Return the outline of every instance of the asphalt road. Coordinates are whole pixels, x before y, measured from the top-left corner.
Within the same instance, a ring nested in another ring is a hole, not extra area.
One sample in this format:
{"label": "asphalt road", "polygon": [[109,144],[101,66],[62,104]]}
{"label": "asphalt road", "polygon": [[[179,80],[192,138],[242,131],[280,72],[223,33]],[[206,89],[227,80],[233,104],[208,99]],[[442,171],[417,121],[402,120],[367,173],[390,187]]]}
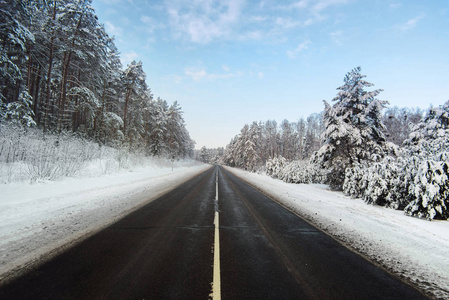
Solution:
{"label": "asphalt road", "polygon": [[0,285],[0,299],[206,299],[212,297],[213,290],[224,299],[427,299],[422,294],[354,253],[222,168],[214,167],[82,242],[48,262],[7,284]]}

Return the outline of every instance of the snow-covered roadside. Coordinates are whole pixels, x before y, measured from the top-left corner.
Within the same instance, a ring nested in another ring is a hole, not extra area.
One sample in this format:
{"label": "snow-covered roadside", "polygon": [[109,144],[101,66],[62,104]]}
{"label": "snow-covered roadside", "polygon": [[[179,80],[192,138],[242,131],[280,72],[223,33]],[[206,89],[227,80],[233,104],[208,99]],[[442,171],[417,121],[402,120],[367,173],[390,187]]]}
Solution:
{"label": "snow-covered roadside", "polygon": [[210,165],[199,164],[192,162],[178,162],[172,172],[171,166],[148,166],[126,172],[94,178],[65,179],[58,182],[44,182],[32,184],[25,183],[5,184],[0,185],[0,282],[12,276],[67,247],[117,220],[124,215],[153,200],[210,167]]}
{"label": "snow-covered roadside", "polygon": [[320,185],[290,184],[262,175],[248,172],[233,168],[225,167],[230,171],[261,191],[290,209],[340,241],[386,269],[416,286],[428,294],[438,299],[449,299],[449,221],[430,221],[406,216],[402,212],[378,206],[368,205],[363,200],[347,197],[342,193],[328,190],[327,186]]}

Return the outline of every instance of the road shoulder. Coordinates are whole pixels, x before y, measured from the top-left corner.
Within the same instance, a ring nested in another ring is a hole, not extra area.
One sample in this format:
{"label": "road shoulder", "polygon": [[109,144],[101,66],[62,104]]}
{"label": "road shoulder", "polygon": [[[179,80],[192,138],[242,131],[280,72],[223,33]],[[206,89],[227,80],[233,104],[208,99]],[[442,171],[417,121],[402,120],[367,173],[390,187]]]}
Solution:
{"label": "road shoulder", "polygon": [[447,299],[449,295],[449,257],[444,254],[449,247],[449,221],[427,221],[406,216],[402,212],[377,206],[365,204],[362,200],[349,198],[338,192],[331,191],[322,186],[298,184],[288,184],[264,175],[256,174],[233,168],[225,168],[263,193],[333,237],[344,245],[382,267],[399,278],[422,290],[426,294],[436,298]]}
{"label": "road shoulder", "polygon": [[[70,180],[67,184],[79,186],[68,192],[61,192],[48,197],[38,197],[39,194],[45,193],[45,189],[51,189],[53,185],[63,185],[67,183],[47,183],[37,186],[42,192],[24,199],[20,199],[21,205],[14,206],[3,203],[4,208],[0,214],[6,214],[0,226],[0,282],[3,284],[71,247],[126,215],[181,185],[197,175],[210,169],[211,165],[197,165],[176,169],[172,172],[156,176],[150,172],[146,175],[144,171],[139,174],[123,174],[111,175],[101,179],[90,179]],[[98,181],[98,185],[86,183],[86,180]]]}

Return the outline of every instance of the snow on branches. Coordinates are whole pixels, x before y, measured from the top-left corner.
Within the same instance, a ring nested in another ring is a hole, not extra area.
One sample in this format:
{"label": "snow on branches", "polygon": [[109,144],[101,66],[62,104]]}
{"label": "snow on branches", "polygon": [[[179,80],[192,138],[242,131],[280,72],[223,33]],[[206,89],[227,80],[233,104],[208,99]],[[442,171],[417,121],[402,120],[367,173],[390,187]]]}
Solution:
{"label": "snow on branches", "polygon": [[358,67],[347,73],[344,79],[344,85],[338,88],[337,96],[332,100],[336,102],[333,106],[324,101],[325,107],[324,116],[325,130],[322,136],[323,141],[323,145],[313,156],[312,161],[331,171],[332,175],[328,177],[328,182],[332,188],[341,189],[344,181],[345,173],[345,169],[363,161],[373,161],[373,155],[383,157],[385,154],[386,146],[384,133],[385,127],[382,121],[381,111],[388,102],[376,99],[376,97],[382,90],[367,91],[364,89],[374,85],[362,79],[367,76],[361,74],[361,68]]}
{"label": "snow on branches", "polygon": [[37,125],[33,118],[35,114],[31,108],[32,102],[33,104],[32,98],[27,91],[22,91],[19,96],[18,101],[7,103],[9,104],[4,104],[0,106],[0,115],[6,119],[11,121],[23,127],[29,127]]}
{"label": "snow on branches", "polygon": [[327,171],[323,169],[318,166],[307,161],[293,161],[289,162],[281,156],[277,156],[273,158],[266,161],[266,174],[272,177],[272,178],[276,178],[288,183],[297,183],[295,184],[304,183],[308,184],[311,183],[319,183],[324,182],[327,175]]}
{"label": "snow on branches", "polygon": [[348,195],[362,198],[368,203],[388,206],[397,209],[403,209],[407,215],[414,216],[431,220],[436,218],[441,219],[449,219],[449,155],[447,151],[449,138],[448,121],[449,101],[439,108],[430,108],[427,114],[414,128],[408,139],[404,143],[404,148],[394,157],[388,156],[378,162],[358,164],[346,169],[343,191]]}
{"label": "snow on branches", "polygon": [[36,126],[46,132],[72,132],[95,141],[103,145],[126,148],[133,151],[145,151],[147,155],[160,155],[180,157],[192,156],[194,148],[194,142],[190,137],[184,122],[181,109],[176,102],[170,108],[165,100],[154,100],[146,81],[146,75],[140,62],[133,61],[123,69],[114,39],[108,35],[103,24],[100,24],[89,0],[43,1],[0,1],[0,124],[13,123],[22,127]]}
{"label": "snow on branches", "polygon": [[417,176],[415,177],[414,188],[411,192],[413,193],[416,199],[409,203],[405,209],[405,213],[412,216],[424,217],[430,220],[434,219],[436,217],[449,220],[449,166],[449,153],[446,152],[441,154],[442,161],[426,160],[420,165]]}

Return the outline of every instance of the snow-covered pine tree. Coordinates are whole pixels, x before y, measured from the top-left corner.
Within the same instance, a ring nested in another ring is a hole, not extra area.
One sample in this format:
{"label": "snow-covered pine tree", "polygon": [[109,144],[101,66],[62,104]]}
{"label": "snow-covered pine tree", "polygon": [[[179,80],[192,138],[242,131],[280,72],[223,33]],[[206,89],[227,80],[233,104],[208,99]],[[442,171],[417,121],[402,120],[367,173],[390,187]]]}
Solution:
{"label": "snow-covered pine tree", "polygon": [[323,143],[322,147],[313,155],[312,162],[320,164],[322,167],[331,171],[327,179],[327,183],[334,189],[341,189],[344,182],[346,168],[350,167],[357,163],[367,160],[372,160],[373,155],[384,156],[385,146],[384,126],[382,122],[381,111],[388,102],[376,99],[377,95],[382,91],[381,89],[370,91],[366,91],[365,89],[374,85],[362,79],[367,76],[361,74],[361,68],[358,67],[347,73],[344,79],[344,85],[338,88],[337,96],[332,100],[336,102],[332,107],[325,101],[325,109],[323,118],[325,125],[325,130],[322,137]]}
{"label": "snow-covered pine tree", "polygon": [[104,136],[108,136],[108,140],[110,144],[116,146],[120,144],[124,141],[124,135],[122,131],[121,130],[123,127],[123,121],[121,117],[116,114],[112,112],[107,112],[104,116],[102,129]]}
{"label": "snow-covered pine tree", "polygon": [[130,109],[134,102],[134,101],[139,102],[138,99],[143,97],[141,95],[147,91],[147,86],[145,81],[146,75],[142,67],[142,62],[132,61],[124,71],[122,80],[124,83],[125,89],[124,110],[123,114],[124,130],[123,130],[126,136],[128,133],[128,128],[130,125],[130,117],[129,113]]}
{"label": "snow-covered pine tree", "polygon": [[393,190],[395,181],[394,180],[397,176],[398,171],[397,169],[397,165],[393,157],[387,156],[382,162],[374,162],[366,171],[363,177],[363,181],[366,186],[363,197],[368,204],[375,204],[383,206],[388,206],[392,205],[396,208],[395,197]]}
{"label": "snow-covered pine tree", "polygon": [[207,163],[209,162],[210,157],[208,149],[204,146],[203,146],[200,151],[200,158],[202,162]]}
{"label": "snow-covered pine tree", "polygon": [[261,141],[261,131],[259,126],[257,122],[253,122],[250,126],[246,138],[244,148],[244,152],[243,154],[245,158],[245,168],[252,171],[256,170],[261,164],[261,161],[259,149],[260,149],[259,145]]}
{"label": "snow-covered pine tree", "polygon": [[412,132],[407,140],[404,141],[404,145],[413,151],[414,153],[426,156],[436,154],[449,148],[449,100],[441,106],[436,108],[430,108],[426,115],[418,124],[413,127]]}
{"label": "snow-covered pine tree", "polygon": [[266,150],[268,152],[267,157],[268,158],[273,158],[277,155],[279,154],[278,145],[279,145],[278,140],[279,138],[277,122],[273,120],[269,120],[265,122],[263,133],[264,133],[264,137]]}
{"label": "snow-covered pine tree", "polygon": [[6,120],[9,120],[23,127],[29,127],[37,125],[34,119],[34,113],[31,108],[32,104],[32,98],[27,91],[22,91],[19,96],[18,101],[12,102],[5,105],[5,111],[1,113],[4,115]]}
{"label": "snow-covered pine tree", "polygon": [[27,9],[26,1],[20,0],[14,1],[0,1],[0,101],[6,103],[18,101],[19,96],[23,90],[21,83],[24,73],[23,67],[27,60],[26,53],[26,44],[30,44],[35,42],[34,36],[26,27],[24,20],[31,18]]}
{"label": "snow-covered pine tree", "polygon": [[449,100],[440,107],[429,109],[425,118],[414,127],[412,132],[409,137],[404,143],[411,153],[420,159],[419,167],[416,175],[414,178],[414,183],[410,185],[409,194],[409,198],[413,199],[404,209],[406,214],[420,217],[424,217],[430,220],[436,218],[449,219],[449,154],[447,150],[449,147]]}
{"label": "snow-covered pine tree", "polygon": [[299,160],[305,159],[304,154],[304,144],[306,136],[306,129],[305,122],[303,118],[300,118],[296,125],[298,139],[298,143],[297,147],[296,156]]}
{"label": "snow-covered pine tree", "polygon": [[150,126],[149,133],[148,150],[150,154],[156,156],[160,155],[167,154],[168,150],[168,145],[164,142],[166,141],[168,117],[167,118],[168,105],[166,101],[158,97],[157,100],[151,102],[151,106],[149,110],[150,115],[149,126]]}
{"label": "snow-covered pine tree", "polygon": [[431,159],[424,161],[421,165],[415,178],[415,185],[412,191],[416,198],[406,206],[404,210],[407,215],[422,217],[431,220],[437,217],[441,219],[449,220],[449,153],[445,152],[440,155],[440,161],[436,161]]}
{"label": "snow-covered pine tree", "polygon": [[368,171],[368,167],[365,163],[359,164],[358,163],[345,170],[345,178],[343,186],[343,191],[345,194],[354,198],[362,198],[368,185],[367,176]]}

